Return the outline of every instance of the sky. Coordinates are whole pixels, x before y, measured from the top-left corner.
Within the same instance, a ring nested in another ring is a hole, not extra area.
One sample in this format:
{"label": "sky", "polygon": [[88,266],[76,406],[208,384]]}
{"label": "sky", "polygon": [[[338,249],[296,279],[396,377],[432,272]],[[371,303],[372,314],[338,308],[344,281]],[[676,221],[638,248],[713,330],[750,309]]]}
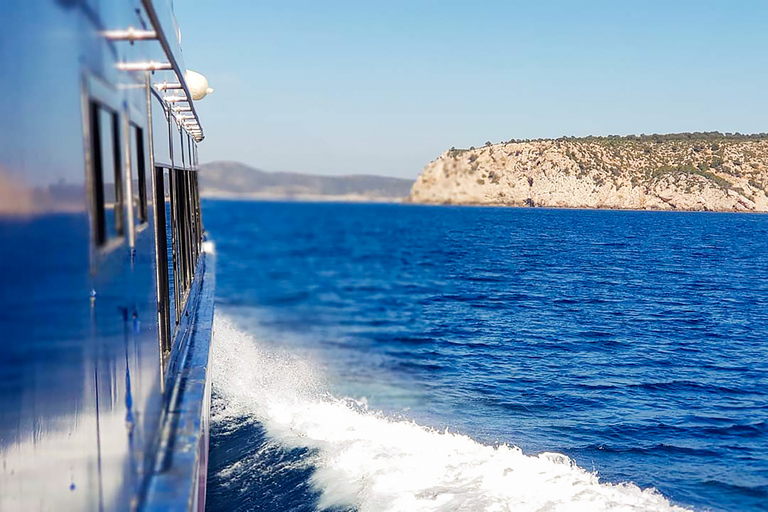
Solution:
{"label": "sky", "polygon": [[768,0],[677,0],[399,1],[294,1],[232,0],[226,1],[174,0],[186,66],[207,76],[215,92],[196,104],[207,136],[200,149],[201,161],[234,160],[265,170],[335,175],[368,174],[413,178],[444,150],[522,138],[701,131],[768,133]]}

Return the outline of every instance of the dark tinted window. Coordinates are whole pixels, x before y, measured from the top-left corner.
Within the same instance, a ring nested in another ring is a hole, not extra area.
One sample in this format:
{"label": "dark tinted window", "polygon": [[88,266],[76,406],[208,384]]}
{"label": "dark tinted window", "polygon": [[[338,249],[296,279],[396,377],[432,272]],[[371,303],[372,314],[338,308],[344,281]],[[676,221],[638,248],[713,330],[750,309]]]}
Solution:
{"label": "dark tinted window", "polygon": [[91,132],[93,187],[94,221],[96,244],[102,245],[111,239],[123,236],[125,229],[124,225],[122,184],[119,127],[117,114],[98,103],[91,102]]}
{"label": "dark tinted window", "polygon": [[133,125],[131,127],[131,163],[133,179],[133,206],[138,224],[144,223],[148,220],[147,213],[147,196],[146,173],[146,165],[144,149],[143,130]]}

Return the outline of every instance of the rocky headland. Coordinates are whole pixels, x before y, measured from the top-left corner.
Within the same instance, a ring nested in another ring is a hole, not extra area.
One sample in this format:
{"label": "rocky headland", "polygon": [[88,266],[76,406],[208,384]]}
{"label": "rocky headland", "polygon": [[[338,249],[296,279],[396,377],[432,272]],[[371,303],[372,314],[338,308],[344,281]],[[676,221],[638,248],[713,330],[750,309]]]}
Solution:
{"label": "rocky headland", "polygon": [[489,142],[481,148],[459,149],[452,148],[427,165],[411,189],[409,201],[413,203],[627,209],[732,211],[768,211],[768,134],[745,135],[708,132],[664,135],[618,136],[516,141],[494,144]]}

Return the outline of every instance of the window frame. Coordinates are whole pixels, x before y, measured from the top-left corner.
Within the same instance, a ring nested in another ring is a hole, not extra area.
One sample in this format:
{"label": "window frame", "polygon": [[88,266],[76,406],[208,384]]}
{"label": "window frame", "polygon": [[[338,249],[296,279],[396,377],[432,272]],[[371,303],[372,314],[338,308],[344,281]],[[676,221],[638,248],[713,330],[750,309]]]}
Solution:
{"label": "window frame", "polygon": [[137,231],[145,229],[149,222],[149,214],[147,184],[148,184],[147,177],[148,168],[146,155],[145,132],[144,128],[136,119],[132,117],[129,123],[129,142],[132,153],[131,156],[131,173],[133,173],[133,156],[134,149],[136,158],[135,167],[137,172],[136,181],[138,197],[138,205],[131,203],[131,207],[136,209],[134,218]]}
{"label": "window frame", "polygon": [[[125,205],[129,227],[129,245],[133,250],[136,246],[137,237],[149,226],[149,195],[147,189],[148,160],[146,134],[146,128],[148,121],[148,114],[130,103],[124,103],[123,122],[124,131],[123,140],[125,154],[124,163],[124,177],[126,192],[126,198]],[[134,176],[134,167],[136,172]]]}
{"label": "window frame", "polygon": [[[121,125],[123,114],[120,108],[119,96],[115,88],[96,76],[84,71],[82,76],[81,99],[83,126],[83,140],[85,148],[85,170],[89,209],[91,246],[92,256],[109,253],[126,243],[128,238],[128,230],[133,228],[129,225],[125,208],[125,180],[123,145],[123,132]],[[99,116],[102,111],[110,115],[112,132],[112,152],[115,194],[115,236],[108,236],[105,201],[104,158],[109,156],[103,154],[103,149],[101,145],[102,128]]]}

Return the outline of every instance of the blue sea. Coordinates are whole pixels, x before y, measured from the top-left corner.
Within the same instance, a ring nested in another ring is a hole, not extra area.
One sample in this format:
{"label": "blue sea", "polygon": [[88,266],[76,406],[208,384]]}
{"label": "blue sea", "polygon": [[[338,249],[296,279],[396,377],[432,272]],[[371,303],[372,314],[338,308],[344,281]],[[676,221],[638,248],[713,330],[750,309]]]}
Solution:
{"label": "blue sea", "polygon": [[768,215],[744,214],[250,202],[205,200],[203,218],[217,251],[218,262],[212,421],[207,509],[212,511],[643,510],[768,510]]}

